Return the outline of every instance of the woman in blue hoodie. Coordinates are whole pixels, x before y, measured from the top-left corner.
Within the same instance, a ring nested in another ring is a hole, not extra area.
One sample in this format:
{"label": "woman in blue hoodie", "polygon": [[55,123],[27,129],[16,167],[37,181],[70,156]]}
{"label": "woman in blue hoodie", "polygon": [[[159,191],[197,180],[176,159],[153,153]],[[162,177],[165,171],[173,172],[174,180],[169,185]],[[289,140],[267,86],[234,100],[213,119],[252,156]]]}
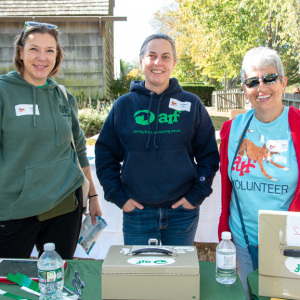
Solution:
{"label": "woman in blue hoodie", "polygon": [[130,92],[117,100],[109,114],[95,146],[97,176],[104,189],[105,199],[114,203],[123,210],[123,223],[124,245],[146,245],[150,238],[155,238],[164,245],[193,245],[199,217],[199,206],[212,191],[211,187],[213,179],[219,167],[219,157],[213,124],[203,104],[196,95],[183,91],[176,78],[170,78],[177,61],[175,46],[171,38],[163,34],[155,34],[145,39],[140,52],[140,62],[146,81],[135,81],[131,83]]}
{"label": "woman in blue hoodie", "polygon": [[[68,91],[65,98],[64,93],[56,82],[49,78],[57,74],[63,58],[62,51],[58,40],[59,32],[56,25],[33,22],[26,22],[23,31],[16,39],[14,63],[16,70],[0,76],[0,253],[0,257],[10,257],[29,258],[35,244],[38,251],[42,252],[44,243],[51,242],[55,243],[57,252],[65,259],[72,258],[76,248],[82,217],[82,185],[84,177],[77,163],[77,157],[84,173],[90,182],[89,197],[89,210],[95,223],[95,214],[101,215],[95,188],[92,181],[90,169],[86,154],[85,137],[80,127],[77,115],[78,109],[76,100]],[[71,140],[72,134],[75,142],[76,151],[72,147]]]}

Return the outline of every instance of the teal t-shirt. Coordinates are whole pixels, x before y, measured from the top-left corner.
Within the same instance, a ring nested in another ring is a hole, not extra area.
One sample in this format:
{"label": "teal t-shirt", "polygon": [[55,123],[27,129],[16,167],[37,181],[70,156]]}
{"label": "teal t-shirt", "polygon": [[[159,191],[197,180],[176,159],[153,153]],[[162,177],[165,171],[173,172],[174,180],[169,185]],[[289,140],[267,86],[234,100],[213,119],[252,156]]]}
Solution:
{"label": "teal t-shirt", "polygon": [[[229,177],[236,190],[250,244],[258,245],[258,214],[259,210],[272,210],[287,211],[293,198],[297,186],[298,178],[298,168],[295,151],[288,122],[288,114],[289,108],[285,107],[281,115],[274,121],[270,123],[261,123],[254,115],[250,123],[234,163],[232,172],[230,171],[233,157],[242,132],[246,124],[245,118],[238,117],[233,121],[230,134],[228,151],[229,163],[228,171]],[[246,248],[246,244],[242,230],[241,224],[235,201],[231,201],[230,204],[230,213],[229,224],[234,240],[240,245]],[[232,200],[234,196],[233,191],[230,198]]]}
{"label": "teal t-shirt", "polygon": [[48,86],[49,84],[48,80],[45,85],[41,86],[37,86],[38,88],[42,88]]}

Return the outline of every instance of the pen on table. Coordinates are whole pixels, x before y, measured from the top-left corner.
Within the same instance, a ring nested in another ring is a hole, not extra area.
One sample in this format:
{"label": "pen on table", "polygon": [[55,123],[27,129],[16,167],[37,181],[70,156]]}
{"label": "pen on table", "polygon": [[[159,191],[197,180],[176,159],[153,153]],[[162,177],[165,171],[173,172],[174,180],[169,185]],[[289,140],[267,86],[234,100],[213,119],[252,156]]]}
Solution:
{"label": "pen on table", "polygon": [[76,295],[79,295],[80,297],[81,293],[81,290],[78,288],[75,278],[73,278],[72,281],[74,287],[76,291]]}
{"label": "pen on table", "polygon": [[78,296],[78,300],[82,300],[82,298],[73,291],[66,286],[62,287],[69,293],[73,295]]}
{"label": "pen on table", "polygon": [[76,293],[64,285],[64,287],[63,288],[69,293],[73,295],[76,295]]}
{"label": "pen on table", "polygon": [[75,271],[75,276],[81,288],[84,288],[85,286],[84,281],[82,281],[79,275],[78,271]]}

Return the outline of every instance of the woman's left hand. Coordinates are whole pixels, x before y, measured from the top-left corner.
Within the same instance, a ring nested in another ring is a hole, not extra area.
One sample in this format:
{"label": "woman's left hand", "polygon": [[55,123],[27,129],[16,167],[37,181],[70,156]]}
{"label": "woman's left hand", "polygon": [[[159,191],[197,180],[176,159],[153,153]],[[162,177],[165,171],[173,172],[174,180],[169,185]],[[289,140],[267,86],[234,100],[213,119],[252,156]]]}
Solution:
{"label": "woman's left hand", "polygon": [[97,215],[101,217],[102,216],[102,212],[100,208],[100,206],[98,200],[98,196],[96,196],[89,199],[89,212],[91,217],[92,223],[94,226],[96,223],[96,218],[95,216]]}
{"label": "woman's left hand", "polygon": [[96,220],[95,215],[102,216],[102,214],[98,200],[98,195],[93,182],[91,172],[90,166],[85,166],[87,167],[83,167],[82,170],[86,177],[89,181],[90,185],[89,190],[89,196],[93,195],[93,197],[89,198],[89,210],[92,222],[93,226],[94,225],[96,224]]}
{"label": "woman's left hand", "polygon": [[195,209],[195,207],[189,203],[185,197],[181,198],[180,200],[171,206],[173,207],[171,208],[175,209],[179,207],[180,206],[182,206],[187,209]]}

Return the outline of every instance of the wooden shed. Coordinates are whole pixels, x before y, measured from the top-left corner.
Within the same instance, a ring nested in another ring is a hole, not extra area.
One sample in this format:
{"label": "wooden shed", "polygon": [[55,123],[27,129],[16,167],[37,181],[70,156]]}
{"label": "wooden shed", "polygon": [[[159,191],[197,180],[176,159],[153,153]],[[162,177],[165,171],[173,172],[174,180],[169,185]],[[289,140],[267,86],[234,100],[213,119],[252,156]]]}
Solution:
{"label": "wooden shed", "polygon": [[94,99],[111,99],[110,85],[114,75],[114,40],[113,21],[126,21],[127,17],[117,17],[113,16],[114,0],[10,0],[0,0],[0,74],[6,73],[14,69],[13,64],[13,47],[15,36],[21,32],[24,26],[24,21],[32,21],[52,23],[58,26],[61,34],[60,41],[65,53],[60,73],[55,79],[58,82],[65,85],[74,96],[81,98],[85,98],[90,97]]}

